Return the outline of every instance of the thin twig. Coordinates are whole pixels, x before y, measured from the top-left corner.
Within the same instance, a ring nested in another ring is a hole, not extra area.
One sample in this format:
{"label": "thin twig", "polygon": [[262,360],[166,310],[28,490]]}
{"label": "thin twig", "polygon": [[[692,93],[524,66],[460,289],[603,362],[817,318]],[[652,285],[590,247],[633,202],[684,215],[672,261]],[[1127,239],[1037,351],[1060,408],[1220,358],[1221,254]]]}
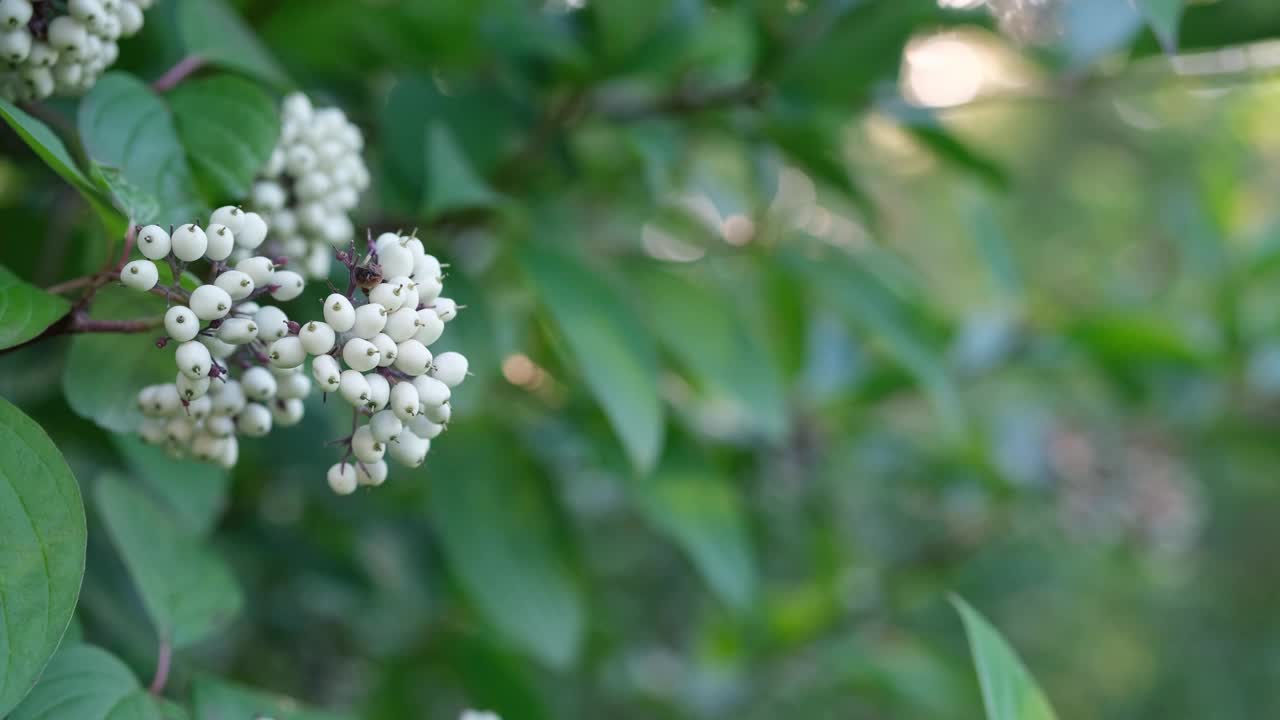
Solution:
{"label": "thin twig", "polygon": [[166,686],[171,665],[172,653],[172,648],[168,640],[161,638],[158,649],[157,665],[154,677],[149,687],[149,693],[155,696],[159,696],[163,691]]}
{"label": "thin twig", "polygon": [[179,61],[156,80],[152,83],[152,89],[158,93],[163,93],[171,90],[191,75],[204,67],[206,63],[204,58],[194,55],[188,55]]}

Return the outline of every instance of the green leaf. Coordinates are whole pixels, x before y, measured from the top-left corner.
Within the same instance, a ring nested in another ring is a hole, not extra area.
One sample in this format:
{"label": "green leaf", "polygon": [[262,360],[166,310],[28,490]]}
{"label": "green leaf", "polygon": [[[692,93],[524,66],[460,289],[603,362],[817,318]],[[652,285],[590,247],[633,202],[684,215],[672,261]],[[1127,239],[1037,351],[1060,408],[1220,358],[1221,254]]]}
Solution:
{"label": "green leaf", "polygon": [[650,268],[635,274],[636,298],[645,309],[644,315],[650,330],[663,346],[707,392],[715,409],[734,418],[737,427],[775,439],[781,438],[788,430],[788,411],[782,373],[771,356],[747,327],[728,296],[716,291],[709,278],[667,269]]}
{"label": "green leaf", "polygon": [[840,156],[839,130],[832,128],[825,128],[812,121],[788,118],[775,122],[766,128],[766,134],[774,144],[798,166],[817,180],[841,192],[862,214],[868,223],[873,226],[878,222],[879,212],[871,196],[857,183]]}
{"label": "green leaf", "polygon": [[572,258],[534,243],[527,243],[520,249],[520,260],[542,302],[558,328],[576,365],[599,403],[635,467],[644,474],[655,466],[662,447],[664,431],[664,411],[658,396],[656,352],[642,325],[617,295],[613,285]]}
{"label": "green leaf", "polygon": [[1146,18],[1148,24],[1166,52],[1171,53],[1176,52],[1178,27],[1183,9],[1183,0],[1138,0],[1138,5]]}
{"label": "green leaf", "polygon": [[91,164],[90,171],[97,185],[112,198],[114,206],[135,223],[140,225],[149,224],[158,220],[160,211],[159,203],[156,198],[131,183],[119,169],[102,165],[95,162]]}
{"label": "green leaf", "polygon": [[135,582],[143,602],[161,638],[179,649],[199,642],[226,625],[238,612],[242,603],[241,592],[229,568],[217,554],[188,529],[179,526],[170,513],[122,478],[109,474],[101,477],[95,489],[95,498],[108,532]]}
{"label": "green leaf", "polygon": [[10,403],[0,397],[0,717],[6,714],[29,690],[54,651],[72,619],[85,567],[86,547],[86,521],[77,482],[56,446],[38,425]]}
{"label": "green leaf", "polygon": [[961,598],[953,595],[952,602],[962,617],[969,640],[981,688],[988,720],[1056,720],[1056,716],[1047,699],[1014,651],[995,628],[988,623],[980,614]]}
{"label": "green leaf", "polygon": [[108,652],[90,645],[72,645],[61,650],[55,655],[31,693],[7,720],[164,720],[160,709],[152,697],[145,691],[127,666]]}
{"label": "green leaf", "polygon": [[499,197],[477,173],[447,126],[438,121],[430,124],[427,133],[427,179],[425,209],[426,214],[433,217],[450,212],[491,207]]}
{"label": "green leaf", "polygon": [[707,463],[680,459],[664,461],[652,476],[634,482],[635,496],[640,508],[650,523],[678,544],[719,597],[735,610],[746,610],[755,598],[758,581],[756,566],[747,527],[746,512],[737,489]]}
{"label": "green leaf", "polygon": [[[78,414],[113,432],[127,433],[136,431],[142,419],[136,400],[138,392],[147,385],[173,381],[175,374],[172,351],[155,348],[153,336],[146,334],[119,334],[91,333],[74,335],[63,376],[63,388],[68,404]],[[124,288],[106,288],[95,297],[91,313],[92,318],[119,320],[161,316],[166,308],[163,299]]]}
{"label": "green leaf", "polygon": [[255,83],[236,76],[224,75],[182,83],[168,95],[178,131],[192,166],[219,202],[243,198],[248,195],[254,178],[266,164],[279,137],[280,119],[275,101]]}
{"label": "green leaf", "polygon": [[258,690],[230,684],[208,677],[199,677],[194,684],[194,720],[252,720],[256,718],[271,718],[275,720],[342,720],[349,716],[303,708],[296,700]]}
{"label": "green leaf", "polygon": [[56,173],[79,191],[94,208],[112,234],[123,233],[125,219],[112,209],[110,202],[81,171],[71,156],[62,140],[46,125],[7,101],[0,99],[0,115],[29,147]]}
{"label": "green leaf", "polygon": [[176,703],[163,698],[157,698],[155,701],[158,707],[161,717],[165,720],[188,720],[192,717],[188,711],[183,707]]}
{"label": "green leaf", "polygon": [[63,298],[46,292],[24,282],[4,267],[0,265],[0,349],[9,348],[27,341],[37,336],[70,311],[71,304]]}
{"label": "green leaf", "polygon": [[177,0],[177,27],[188,52],[212,63],[256,77],[282,89],[290,87],[292,82],[266,47],[234,9],[223,0]]}
{"label": "green leaf", "polygon": [[177,224],[203,215],[203,206],[170,113],[164,102],[136,77],[120,72],[110,72],[103,76],[80,104],[78,123],[85,149],[91,159],[103,165],[116,168],[131,185],[155,198],[160,206],[160,218]]}
{"label": "green leaf", "polygon": [[174,459],[161,448],[147,444],[135,435],[116,434],[111,438],[135,476],[140,479],[157,499],[171,511],[181,527],[188,528],[196,535],[208,535],[227,503],[230,478],[225,470],[214,465]]}
{"label": "green leaf", "polygon": [[520,463],[516,453],[494,451],[512,445],[504,439],[472,429],[450,431],[450,443],[433,450],[431,468],[441,481],[433,485],[429,510],[450,569],[471,601],[494,628],[513,645],[553,667],[563,669],[575,662],[584,633],[583,600],[551,538],[551,519],[541,489],[537,487],[530,468]]}

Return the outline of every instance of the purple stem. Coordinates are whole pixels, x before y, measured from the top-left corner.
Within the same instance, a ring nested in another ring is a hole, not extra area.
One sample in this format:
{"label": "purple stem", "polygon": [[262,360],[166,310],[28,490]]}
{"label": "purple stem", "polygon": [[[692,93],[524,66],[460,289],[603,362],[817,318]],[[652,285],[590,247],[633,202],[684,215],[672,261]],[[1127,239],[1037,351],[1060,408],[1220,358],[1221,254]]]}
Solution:
{"label": "purple stem", "polygon": [[171,90],[188,77],[203,67],[207,61],[197,55],[188,55],[174,65],[152,84],[152,88],[158,93],[163,93]]}

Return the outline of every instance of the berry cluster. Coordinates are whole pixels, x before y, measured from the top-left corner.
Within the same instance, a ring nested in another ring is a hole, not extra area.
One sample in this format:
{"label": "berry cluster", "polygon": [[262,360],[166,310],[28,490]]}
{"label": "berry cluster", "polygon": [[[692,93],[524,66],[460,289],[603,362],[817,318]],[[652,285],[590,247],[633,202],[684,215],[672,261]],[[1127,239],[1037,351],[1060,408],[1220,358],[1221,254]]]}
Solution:
{"label": "berry cluster", "polygon": [[144,24],[143,12],[153,4],[152,0],[0,0],[0,60],[8,65],[0,70],[0,96],[12,101],[40,100],[56,93],[70,95],[83,93],[93,86],[99,76],[114,63],[118,55],[117,40],[137,33]]}
{"label": "berry cluster", "polygon": [[[445,323],[457,316],[457,304],[441,296],[443,269],[416,238],[389,233],[370,243],[368,254],[360,258],[353,244],[336,255],[351,273],[347,293],[334,292],[324,301],[323,320],[295,323],[278,307],[258,303],[265,295],[282,302],[296,299],[304,290],[304,278],[265,256],[248,256],[228,265],[232,252],[249,253],[263,245],[268,233],[266,222],[255,213],[226,206],[215,211],[205,229],[190,223],[169,231],[153,225],[138,229],[136,243],[144,258],[127,263],[120,271],[120,280],[132,289],[164,295],[173,303],[164,316],[165,337],[158,344],[177,343],[175,382],[143,388],[137,399],[145,419],[139,433],[148,442],[167,446],[172,453],[232,467],[238,458],[238,435],[261,438],[275,425],[288,426],[300,421],[314,381],[324,393],[335,392],[354,407],[351,435],[336,442],[347,447],[344,457],[328,471],[328,483],[335,492],[348,495],[360,485],[380,485],[387,477],[386,455],[412,468],[422,465],[432,440],[442,432],[451,416],[450,393],[467,375],[467,360],[459,353],[447,352],[433,358],[428,347],[442,335]],[[189,262],[208,261],[210,282],[187,292],[178,283]],[[168,262],[175,280],[168,287],[158,287],[160,259]]]}
{"label": "berry cluster", "polygon": [[363,136],[338,108],[314,109],[304,94],[295,93],[286,97],[283,103],[281,137],[250,197],[250,205],[264,215],[273,230],[273,252],[296,260],[310,277],[327,277],[334,248],[344,247],[354,239],[355,233],[349,214],[358,204],[359,194],[369,187],[370,176],[361,156]]}

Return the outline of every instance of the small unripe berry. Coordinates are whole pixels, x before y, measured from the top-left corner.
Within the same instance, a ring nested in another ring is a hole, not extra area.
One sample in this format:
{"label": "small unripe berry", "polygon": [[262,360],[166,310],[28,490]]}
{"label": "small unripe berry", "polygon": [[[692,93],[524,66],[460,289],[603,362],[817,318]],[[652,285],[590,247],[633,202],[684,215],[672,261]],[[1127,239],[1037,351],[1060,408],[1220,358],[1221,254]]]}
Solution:
{"label": "small unripe berry", "polygon": [[240,383],[246,397],[254,401],[265,402],[275,398],[278,386],[276,378],[265,367],[255,366],[246,370],[241,377]]}
{"label": "small unripe berry", "polygon": [[238,431],[242,434],[252,437],[262,437],[268,435],[271,429],[273,422],[272,414],[266,406],[256,403],[250,403],[238,414],[236,422]]}
{"label": "small unripe berry", "polygon": [[191,307],[184,307],[180,305],[175,305],[164,312],[164,331],[177,342],[186,342],[196,337],[196,333],[200,332],[200,319],[191,311]]}
{"label": "small unripe berry", "polygon": [[419,257],[415,257],[415,262],[412,275],[414,279],[421,283],[428,281],[436,281],[436,286],[440,285],[440,280],[443,276],[443,269],[437,258],[431,255],[425,254]]}
{"label": "small unripe berry", "polygon": [[416,308],[403,307],[393,312],[389,313],[387,321],[383,331],[391,340],[397,343],[410,339],[417,333],[419,327]]}
{"label": "small unripe berry", "polygon": [[423,406],[423,413],[431,422],[446,426],[451,418],[452,406],[448,403],[437,406]]}
{"label": "small unripe berry", "polygon": [[274,299],[284,302],[292,300],[301,295],[305,287],[305,281],[299,274],[291,271],[284,270],[275,272],[273,284],[279,286],[271,294]]}
{"label": "small unripe berry", "polygon": [[222,273],[215,279],[214,285],[225,291],[234,300],[243,300],[253,293],[256,285],[252,277],[242,271],[230,270]]}
{"label": "small unripe berry", "polygon": [[401,382],[392,387],[389,405],[393,412],[404,422],[411,421],[417,414],[420,402],[418,393],[414,385],[408,382]]}
{"label": "small unripe berry", "polygon": [[388,453],[394,460],[410,468],[415,468],[422,465],[430,448],[430,440],[418,437],[406,428],[397,437],[394,441],[388,444]]}
{"label": "small unripe berry", "polygon": [[304,362],[307,356],[306,352],[300,339],[296,336],[286,336],[273,342],[269,348],[268,355],[273,366],[279,368],[296,368]]}
{"label": "small unripe berry", "polygon": [[231,417],[224,415],[217,415],[207,419],[204,424],[205,430],[216,437],[226,437],[232,435],[235,431],[235,422]]}
{"label": "small unripe berry", "polygon": [[328,471],[326,475],[327,482],[332,491],[339,495],[350,495],[357,489],[358,483],[356,469],[351,463],[339,463],[332,466]]}
{"label": "small unripe berry", "polygon": [[175,381],[180,397],[184,400],[191,401],[203,396],[208,392],[210,385],[209,377],[191,378],[181,372],[177,374]]}
{"label": "small unripe berry", "polygon": [[451,397],[451,389],[441,381],[428,375],[423,375],[413,379],[413,384],[418,393],[421,403],[428,406],[436,406],[441,405],[449,401]]}
{"label": "small unripe berry", "polygon": [[401,285],[384,282],[372,289],[369,294],[370,302],[381,305],[390,313],[402,307],[404,301],[405,291]]}
{"label": "small unripe berry", "polygon": [[221,224],[212,224],[206,230],[207,247],[204,256],[213,261],[221,261],[229,257],[235,246],[234,235],[229,228]]}
{"label": "small unripe berry", "polygon": [[440,319],[434,310],[430,308],[425,308],[416,312],[419,327],[413,338],[429,347],[441,337],[445,328],[444,321]]}
{"label": "small unripe berry", "polygon": [[235,467],[238,460],[238,451],[239,445],[237,440],[233,435],[225,439],[223,446],[221,455],[216,459],[216,464],[225,469],[229,470]]}
{"label": "small unripe berry", "polygon": [[397,344],[388,336],[384,333],[379,333],[370,340],[378,350],[380,356],[379,367],[389,367],[395,362],[398,356]]}
{"label": "small unripe berry", "polygon": [[396,360],[395,367],[409,375],[416,377],[426,372],[432,363],[432,354],[422,343],[413,339],[402,342],[398,346],[398,355]]}
{"label": "small unripe berry", "polygon": [[351,331],[359,338],[369,340],[382,331],[387,321],[387,310],[381,305],[374,303],[370,303],[355,309],[355,322]]}
{"label": "small unripe berry", "polygon": [[452,388],[461,384],[468,373],[468,361],[462,354],[455,352],[445,352],[435,357],[430,374],[434,377]]}
{"label": "small unripe berry", "polygon": [[373,486],[379,486],[385,482],[388,472],[388,468],[385,461],[380,461],[372,463],[361,463],[356,467],[358,481],[360,485]]}
{"label": "small unripe berry", "polygon": [[208,321],[225,317],[230,311],[233,305],[232,297],[224,290],[214,285],[206,284],[196,288],[192,293],[187,304],[200,320]]}
{"label": "small unripe berry", "polygon": [[426,439],[432,439],[440,435],[444,430],[443,425],[433,422],[424,413],[418,415],[408,424],[408,428],[417,436]]}
{"label": "small unripe berry", "polygon": [[389,401],[390,391],[390,384],[388,380],[381,375],[374,373],[368,373],[365,377],[370,389],[367,407],[375,412],[383,409],[387,407]]}
{"label": "small unripe berry", "polygon": [[234,235],[238,235],[242,230],[245,213],[239,207],[233,206],[223,206],[213,211],[210,217],[209,226],[222,225],[228,228]]}
{"label": "small unripe berry", "polygon": [[159,445],[164,443],[167,439],[165,430],[167,423],[163,418],[146,418],[141,424],[139,428],[139,435],[144,442],[153,445]]}
{"label": "small unripe berry", "polygon": [[316,356],[312,362],[312,375],[322,392],[333,392],[339,389],[342,372],[337,360],[329,355]]}
{"label": "small unripe berry", "polygon": [[257,338],[257,324],[250,318],[227,318],[223,322],[217,331],[217,337],[222,341],[234,345],[242,345],[251,342]]}
{"label": "small unripe berry", "polygon": [[277,397],[288,400],[294,399],[303,400],[309,395],[311,388],[311,380],[304,372],[295,372],[276,379],[278,383]]}
{"label": "small unripe berry", "polygon": [[139,259],[128,263],[121,269],[120,276],[121,281],[129,288],[144,292],[148,291],[155,287],[158,281],[158,271],[153,261],[145,259]]}
{"label": "small unripe berry", "polygon": [[33,8],[29,0],[0,0],[0,27],[10,29],[19,28],[27,25],[33,14]]}
{"label": "small unripe berry", "polygon": [[265,239],[268,233],[268,227],[264,219],[255,212],[246,212],[242,216],[240,231],[235,233],[235,239],[238,246],[249,250],[253,250],[259,247]]}
{"label": "small unripe berry", "polygon": [[222,341],[216,337],[212,337],[205,335],[199,335],[196,339],[208,347],[213,357],[219,359],[224,359],[232,355],[236,350],[238,346]]}
{"label": "small unripe berry", "polygon": [[217,394],[213,396],[212,411],[215,415],[230,416],[240,413],[248,402],[241,382],[233,380],[229,380],[223,383],[219,383],[220,388]]}
{"label": "small unripe berry", "polygon": [[343,359],[347,366],[357,371],[364,372],[371,370],[378,365],[381,358],[377,348],[370,341],[357,337],[347,341],[342,350]]}
{"label": "small unripe berry", "polygon": [[171,247],[170,234],[158,225],[149,225],[144,227],[138,232],[136,242],[138,248],[145,257],[152,260],[161,260],[169,254]]}
{"label": "small unripe berry", "polygon": [[191,379],[207,378],[212,362],[210,351],[201,343],[194,341],[188,341],[179,346],[175,353],[175,357],[179,371]]}
{"label": "small unripe berry", "polygon": [[349,300],[341,294],[333,293],[326,298],[323,312],[325,320],[336,332],[348,332],[354,327],[356,317],[354,308]]}
{"label": "small unripe berry", "polygon": [[181,406],[182,399],[178,389],[173,383],[156,386],[156,391],[150,395],[154,415],[170,415],[178,411]]}
{"label": "small unripe berry", "polygon": [[266,287],[274,282],[275,266],[271,259],[260,256],[254,256],[240,261],[236,264],[235,269],[248,275],[253,281],[256,287]]}
{"label": "small unripe berry", "polygon": [[382,410],[372,416],[368,424],[371,432],[376,440],[383,443],[387,443],[400,434],[404,426],[402,420],[391,410]]}
{"label": "small unripe berry", "polygon": [[441,297],[435,300],[432,307],[440,318],[442,320],[447,323],[457,316],[458,307],[452,299]]}
{"label": "small unripe berry", "polygon": [[311,321],[301,327],[298,335],[307,354],[317,356],[326,354],[334,347],[336,340],[336,332],[326,323],[318,321]]}
{"label": "small unripe berry", "polygon": [[73,58],[78,58],[82,56],[88,42],[88,33],[86,27],[78,20],[70,16],[60,16],[53,19],[48,26],[48,41],[50,45],[61,53]]}
{"label": "small unripe berry", "polygon": [[254,315],[254,319],[259,329],[258,333],[260,338],[267,342],[273,341],[288,336],[288,316],[276,306],[266,306],[259,309]]}
{"label": "small unripe berry", "polygon": [[[203,421],[211,415],[212,401],[208,393],[196,400],[189,402],[186,408],[186,413],[189,418],[196,421]],[[211,392],[213,386],[211,382]]]}
{"label": "small unripe berry", "polygon": [[193,223],[189,223],[176,228],[171,237],[171,246],[173,254],[180,260],[188,262],[194,261],[203,257],[208,247],[208,239],[203,229]]}
{"label": "small unripe berry", "polygon": [[389,242],[382,246],[378,247],[378,260],[383,269],[384,276],[389,277],[402,276],[410,276],[414,270],[414,256],[401,242],[399,237],[393,242]]}
{"label": "small unripe berry", "polygon": [[281,427],[289,427],[295,425],[302,420],[305,412],[305,407],[302,399],[284,399],[278,398],[270,405],[274,424]]}
{"label": "small unripe berry", "polygon": [[354,370],[346,370],[341,373],[338,392],[351,405],[358,408],[363,408],[368,404],[370,396],[370,389],[368,381],[361,372]]}
{"label": "small unripe berry", "polygon": [[351,440],[351,449],[354,456],[363,463],[373,463],[382,459],[386,451],[386,445],[375,439],[368,425],[363,425],[356,429]]}
{"label": "small unripe berry", "polygon": [[192,438],[193,432],[193,426],[191,421],[185,417],[174,417],[167,422],[165,426],[165,432],[167,440],[171,443],[184,446],[189,444]]}

